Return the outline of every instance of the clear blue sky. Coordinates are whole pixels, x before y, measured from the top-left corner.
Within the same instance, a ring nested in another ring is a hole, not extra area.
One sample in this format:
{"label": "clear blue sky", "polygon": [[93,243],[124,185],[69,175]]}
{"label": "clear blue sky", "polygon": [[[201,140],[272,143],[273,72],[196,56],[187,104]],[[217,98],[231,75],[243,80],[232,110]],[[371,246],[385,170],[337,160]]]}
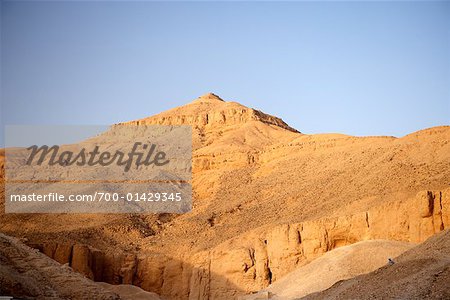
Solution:
{"label": "clear blue sky", "polygon": [[178,2],[46,2],[2,1],[1,6],[1,124],[109,124],[148,116],[188,102],[200,95],[211,91],[229,100],[234,100],[282,118],[292,126],[305,133],[339,132],[355,135],[403,135],[423,128],[450,123],[450,2],[440,2]]}

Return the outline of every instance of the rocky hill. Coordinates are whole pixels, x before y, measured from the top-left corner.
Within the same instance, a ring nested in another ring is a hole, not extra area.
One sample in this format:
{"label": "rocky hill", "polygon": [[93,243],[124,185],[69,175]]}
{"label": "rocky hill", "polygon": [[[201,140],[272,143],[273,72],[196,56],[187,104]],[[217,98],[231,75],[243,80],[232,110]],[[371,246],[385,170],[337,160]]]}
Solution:
{"label": "rocky hill", "polygon": [[450,126],[429,128],[403,137],[356,137],[339,134],[306,135],[294,130],[280,119],[236,103],[224,101],[214,94],[207,94],[188,104],[151,117],[115,126],[154,124],[191,125],[193,129],[193,186],[194,200],[192,212],[180,215],[89,215],[3,214],[0,218],[0,231],[14,236],[27,238],[29,244],[62,263],[67,263],[90,278],[116,284],[133,284],[171,299],[229,299],[261,290],[297,268],[333,249],[368,239],[383,239],[418,243],[449,227],[450,193]]}

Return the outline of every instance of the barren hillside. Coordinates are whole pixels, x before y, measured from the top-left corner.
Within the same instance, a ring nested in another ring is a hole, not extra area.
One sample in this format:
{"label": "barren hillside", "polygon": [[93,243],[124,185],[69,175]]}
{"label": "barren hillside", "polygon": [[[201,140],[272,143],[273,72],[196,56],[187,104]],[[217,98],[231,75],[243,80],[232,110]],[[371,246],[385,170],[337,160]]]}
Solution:
{"label": "barren hillside", "polygon": [[264,290],[260,292],[246,297],[245,300],[251,300],[260,298],[264,294],[270,295],[270,299],[279,300],[283,300],[296,299],[314,292],[321,291],[332,286],[336,282],[350,278],[373,271],[387,264],[389,258],[394,258],[411,248],[413,244],[403,242],[384,240],[367,240],[334,249],[326,253],[322,256],[284,276]]}
{"label": "barren hillside", "polygon": [[188,104],[151,117],[123,124],[153,124],[192,125],[194,146],[193,159],[193,180],[194,204],[192,212],[181,215],[143,215],[5,214],[1,216],[0,231],[10,235],[27,238],[30,244],[52,257],[69,257],[76,244],[86,245],[85,256],[89,258],[95,253],[101,253],[103,264],[100,270],[93,270],[86,259],[85,274],[95,279],[116,283],[134,284],[172,299],[197,298],[227,299],[264,288],[296,268],[332,249],[366,239],[387,239],[418,243],[449,226],[450,146],[450,126],[445,126],[426,129],[403,137],[356,137],[339,134],[306,135],[294,130],[280,119],[237,103],[224,101],[214,94],[207,94]]}
{"label": "barren hillside", "polygon": [[422,244],[409,250],[395,259],[396,263],[390,266],[385,266],[368,274],[359,276],[348,280],[336,283],[334,286],[320,293],[313,294],[302,299],[359,299],[363,298],[378,299],[450,299],[450,293],[449,285],[450,279],[450,230],[445,231],[432,237]]}

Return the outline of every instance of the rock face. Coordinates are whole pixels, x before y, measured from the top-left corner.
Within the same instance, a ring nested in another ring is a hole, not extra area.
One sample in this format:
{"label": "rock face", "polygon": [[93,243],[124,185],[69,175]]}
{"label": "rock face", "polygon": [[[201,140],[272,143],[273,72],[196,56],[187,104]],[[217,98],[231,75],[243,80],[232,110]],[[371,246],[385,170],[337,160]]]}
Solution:
{"label": "rock face", "polygon": [[43,252],[61,263],[69,263],[72,268],[90,278],[114,284],[134,284],[144,289],[172,299],[229,299],[265,288],[295,269],[331,250],[360,241],[375,239],[385,239],[417,243],[421,242],[449,227],[450,188],[442,191],[423,191],[410,199],[391,202],[360,213],[332,218],[326,218],[296,223],[280,225],[270,228],[264,228],[239,236],[220,245],[209,251],[198,254],[185,261],[176,260],[167,255],[159,255],[104,253],[85,245],[45,244],[41,247]]}
{"label": "rock face", "polygon": [[279,118],[269,115],[257,110],[246,107],[235,102],[226,102],[218,96],[212,93],[208,93],[198,98],[191,103],[183,107],[182,113],[176,109],[167,111],[163,113],[147,118],[128,122],[120,123],[120,125],[126,124],[133,125],[189,125],[199,130],[204,130],[210,128],[237,125],[253,121],[258,121],[268,125],[273,125],[294,132],[299,132],[292,128]]}
{"label": "rock face", "polygon": [[[5,296],[12,296],[27,299],[114,299],[121,299],[118,295],[98,285],[90,280],[75,272],[70,268],[66,266],[62,266],[53,260],[31,248],[22,244],[19,240],[0,234],[0,295]],[[61,247],[60,253],[64,252]]]}
{"label": "rock face", "polygon": [[269,286],[269,287],[257,293],[241,297],[246,300],[266,299],[281,300],[298,299],[312,293],[324,290],[330,287],[336,282],[354,277],[363,274],[368,273],[386,265],[389,258],[395,258],[413,246],[413,244],[404,242],[385,240],[366,240],[331,250],[309,263],[296,269]]}
{"label": "rock face", "polygon": [[42,244],[28,244],[33,248],[37,249],[61,264],[67,264],[75,271],[82,274],[91,280],[108,282],[116,284],[132,284],[134,275],[136,272],[136,255],[113,252],[104,252],[87,245],[50,242]]}
{"label": "rock face", "polygon": [[407,251],[398,257],[395,264],[386,266],[370,273],[337,283],[327,290],[307,296],[305,299],[359,299],[363,298],[376,299],[450,299],[450,293],[449,287],[450,277],[450,231],[448,230],[430,238],[425,242]]}
{"label": "rock face", "polygon": [[[240,294],[258,291],[272,283],[306,262],[316,258],[326,252],[341,246],[348,245],[359,241],[373,239],[387,239],[418,243],[443,230],[448,227],[448,208],[450,204],[449,189],[437,192],[421,192],[415,197],[406,201],[388,203],[379,207],[375,207],[365,212],[333,218],[327,218],[299,223],[282,225],[244,235],[220,245],[210,252],[208,262],[210,266],[209,278],[211,283],[209,287],[209,296],[214,299],[222,299],[234,297]],[[236,289],[229,289],[230,284]]]}

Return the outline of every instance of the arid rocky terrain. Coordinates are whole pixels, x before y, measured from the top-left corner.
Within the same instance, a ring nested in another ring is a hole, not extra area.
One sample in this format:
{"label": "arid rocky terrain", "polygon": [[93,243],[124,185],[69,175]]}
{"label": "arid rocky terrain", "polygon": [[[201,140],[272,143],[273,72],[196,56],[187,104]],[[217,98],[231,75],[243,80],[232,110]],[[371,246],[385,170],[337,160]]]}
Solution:
{"label": "arid rocky terrain", "polygon": [[[294,272],[321,272],[327,261],[337,261],[332,254],[362,244],[358,257],[367,259],[359,270],[329,278],[308,297],[363,298],[365,294],[355,294],[360,284],[372,298],[384,298],[381,286],[369,285],[372,280],[389,283],[407,286],[426,272],[422,288],[433,291],[426,295],[431,298],[446,298],[442,288],[448,280],[448,232],[432,237],[450,227],[450,126],[429,128],[399,138],[386,136],[357,137],[340,134],[302,134],[278,118],[233,102],[223,100],[213,94],[207,94],[186,105],[144,119],[118,124],[123,125],[191,125],[193,130],[193,208],[191,212],[179,215],[171,214],[1,214],[0,230],[3,234],[2,252],[18,241],[7,236],[19,238],[26,244],[74,271],[67,278],[81,274],[87,277],[85,285],[90,286],[96,281],[112,284],[134,285],[165,299],[233,299],[263,290],[280,282],[289,282],[288,276]],[[25,276],[13,258],[0,265],[1,283],[5,282],[11,268],[21,276]],[[43,288],[57,263],[45,262],[53,266],[33,273],[34,279]],[[379,249],[389,249],[389,245],[399,243],[392,254],[379,251],[378,255],[364,255],[364,249],[371,250],[370,240],[379,240]],[[119,291],[97,285],[99,298],[118,297]],[[398,264],[373,271],[387,261],[387,255],[398,256]],[[19,287],[16,291],[35,298],[40,290]],[[42,293],[69,294],[49,287],[49,291],[42,289]],[[296,281],[292,281],[292,295],[296,295]],[[3,168],[4,152],[0,152],[0,164]],[[403,294],[410,299],[423,294]],[[404,281],[395,283],[396,273]],[[307,274],[312,278],[321,278],[316,274]],[[39,268],[29,263],[28,269]],[[3,213],[4,193],[2,189],[2,208]],[[424,251],[430,246],[434,252]],[[355,278],[335,284],[351,277]]]}
{"label": "arid rocky terrain", "polygon": [[276,281],[267,288],[257,293],[249,295],[245,298],[246,300],[257,299],[266,293],[271,296],[271,299],[296,299],[326,289],[339,281],[352,278],[361,274],[368,273],[386,265],[387,259],[396,257],[412,247],[411,243],[386,240],[366,240],[349,245],[336,248],[328,252],[304,266],[298,268]]}
{"label": "arid rocky terrain", "polygon": [[373,298],[386,299],[390,298],[401,299],[450,299],[450,293],[449,287],[450,277],[450,231],[447,230],[430,238],[422,244],[407,251],[398,257],[395,264],[391,266],[386,266],[367,274],[361,275],[345,281],[338,282],[330,288],[322,292],[309,295],[306,299],[350,299]]}

